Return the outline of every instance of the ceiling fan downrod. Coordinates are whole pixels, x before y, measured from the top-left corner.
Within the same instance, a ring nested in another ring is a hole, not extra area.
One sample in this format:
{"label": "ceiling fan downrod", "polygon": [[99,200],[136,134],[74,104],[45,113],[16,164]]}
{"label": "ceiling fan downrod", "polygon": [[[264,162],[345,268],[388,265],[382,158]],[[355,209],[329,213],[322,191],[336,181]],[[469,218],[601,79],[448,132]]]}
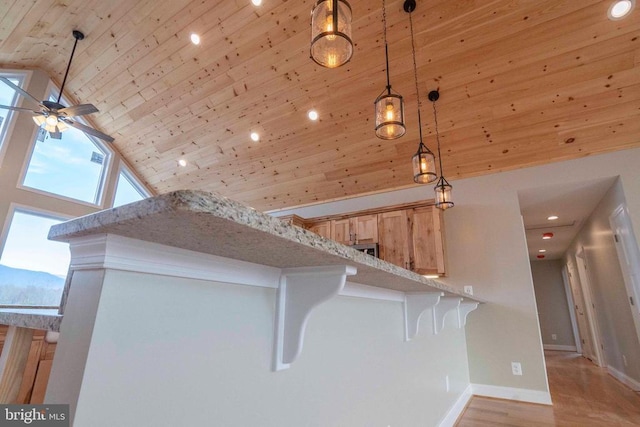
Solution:
{"label": "ceiling fan downrod", "polygon": [[59,104],[61,99],[69,71],[71,64],[76,48],[77,44],[79,40],[83,40],[85,36],[81,31],[77,30],[73,30],[72,33],[75,40],[73,48],[71,54],[63,80],[56,103]]}

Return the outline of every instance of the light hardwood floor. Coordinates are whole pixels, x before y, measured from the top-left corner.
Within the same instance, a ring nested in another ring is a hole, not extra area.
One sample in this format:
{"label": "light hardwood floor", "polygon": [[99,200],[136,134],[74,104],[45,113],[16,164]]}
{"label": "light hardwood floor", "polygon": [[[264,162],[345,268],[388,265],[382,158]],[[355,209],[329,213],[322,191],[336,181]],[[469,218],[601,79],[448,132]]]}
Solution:
{"label": "light hardwood floor", "polygon": [[591,427],[640,426],[640,393],[634,392],[607,374],[606,370],[598,367],[586,359],[574,353],[560,352],[545,352],[550,389],[554,406],[532,404],[480,397],[474,397],[456,425],[458,427],[511,426],[533,427],[552,426]]}

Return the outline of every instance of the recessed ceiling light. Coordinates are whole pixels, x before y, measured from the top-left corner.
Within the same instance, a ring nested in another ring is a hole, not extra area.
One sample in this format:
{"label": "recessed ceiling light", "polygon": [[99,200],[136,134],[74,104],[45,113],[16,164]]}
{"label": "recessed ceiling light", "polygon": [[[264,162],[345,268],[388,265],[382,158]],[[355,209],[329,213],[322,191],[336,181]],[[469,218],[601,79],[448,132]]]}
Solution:
{"label": "recessed ceiling light", "polygon": [[608,11],[608,15],[609,19],[614,20],[618,20],[623,18],[629,14],[633,9],[635,5],[635,0],[615,0],[611,5]]}
{"label": "recessed ceiling light", "polygon": [[201,40],[199,35],[195,33],[191,33],[190,38],[191,42],[195,45],[199,45]]}
{"label": "recessed ceiling light", "polygon": [[559,218],[559,217],[555,215],[552,215],[546,218],[551,221],[556,220]]}
{"label": "recessed ceiling light", "polygon": [[255,142],[258,142],[260,139],[260,135],[258,133],[254,132],[253,131],[250,135],[251,140]]}
{"label": "recessed ceiling light", "polygon": [[184,159],[179,159],[178,161],[178,165],[182,167],[186,167],[187,163],[188,162]]}
{"label": "recessed ceiling light", "polygon": [[545,253],[547,251],[545,249],[541,249],[537,252],[541,253]]}
{"label": "recessed ceiling light", "polygon": [[260,6],[262,4],[262,0],[252,0],[252,4],[256,6]]}
{"label": "recessed ceiling light", "polygon": [[546,240],[551,239],[554,235],[553,233],[549,232],[545,233],[543,233],[542,238],[542,239]]}
{"label": "recessed ceiling light", "polygon": [[422,276],[428,279],[435,279],[439,278],[439,275],[424,275]]}
{"label": "recessed ceiling light", "polygon": [[308,118],[313,121],[315,121],[317,120],[319,116],[317,111],[315,110],[309,110],[308,113]]}

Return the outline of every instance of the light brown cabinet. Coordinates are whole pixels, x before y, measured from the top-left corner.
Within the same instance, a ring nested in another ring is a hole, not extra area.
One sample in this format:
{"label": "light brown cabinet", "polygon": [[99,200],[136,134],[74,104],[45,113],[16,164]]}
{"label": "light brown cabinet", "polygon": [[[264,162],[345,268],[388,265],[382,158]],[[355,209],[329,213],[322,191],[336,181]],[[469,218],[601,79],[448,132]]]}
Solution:
{"label": "light brown cabinet", "polygon": [[331,239],[331,221],[324,221],[320,222],[314,223],[309,224],[306,228],[311,231],[323,237]]}
{"label": "light brown cabinet", "polygon": [[410,269],[409,225],[407,211],[403,210],[399,211],[395,211],[378,214],[379,256],[383,260],[402,267],[406,269]]}
{"label": "light brown cabinet", "polygon": [[349,218],[333,220],[331,222],[331,238],[340,243],[347,245],[351,245],[367,243],[378,243],[378,219],[376,214],[366,215]]}
{"label": "light brown cabinet", "polygon": [[441,211],[432,206],[428,207],[412,209],[409,213],[409,234],[411,237],[410,249],[411,253],[411,258],[410,265],[412,270],[420,274],[436,274],[441,275],[445,274],[445,266]]}
{"label": "light brown cabinet", "polygon": [[413,204],[386,208],[353,214],[353,216],[331,219],[330,217],[318,218],[319,221],[307,220],[306,224],[308,229],[322,236],[329,238],[346,245],[377,243],[379,256],[383,260],[423,275],[446,275],[445,255],[442,216],[442,211],[434,207],[423,204]]}
{"label": "light brown cabinet", "polygon": [[418,208],[394,211],[378,214],[379,242],[380,258],[397,265],[424,275],[445,275],[445,262],[441,219],[442,212],[433,206]]}

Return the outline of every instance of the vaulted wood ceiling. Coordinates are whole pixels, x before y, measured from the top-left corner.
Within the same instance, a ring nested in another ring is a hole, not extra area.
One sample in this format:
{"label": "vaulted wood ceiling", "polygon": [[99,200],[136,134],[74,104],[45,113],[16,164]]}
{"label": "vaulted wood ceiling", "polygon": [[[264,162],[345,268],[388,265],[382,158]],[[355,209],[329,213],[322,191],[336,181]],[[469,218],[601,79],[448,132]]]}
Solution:
{"label": "vaulted wood ceiling", "polygon": [[[184,188],[215,191],[265,211],[413,185],[410,160],[417,147],[418,130],[408,15],[402,9],[403,1],[387,0],[392,87],[405,97],[407,134],[394,142],[376,139],[373,128],[373,102],[385,85],[380,1],[352,0],[355,54],[346,66],[331,70],[321,68],[309,59],[311,0],[266,0],[259,8],[244,0],[1,0],[0,5],[0,67],[5,68],[41,68],[60,84],[73,43],[71,29],[81,29],[87,37],[78,46],[66,90],[73,101],[95,104],[101,111],[93,115],[93,125],[116,138],[115,145],[147,184],[159,193]],[[640,145],[640,7],[624,20],[608,20],[609,0],[419,0],[414,18],[425,143],[435,149],[432,110],[426,98],[427,91],[439,88],[438,113],[445,173],[455,187],[455,179],[633,147]],[[310,108],[318,109],[320,120],[312,123],[305,116]],[[188,41],[192,31],[200,34],[203,42],[197,47]],[[251,130],[261,133],[258,144],[248,138]],[[185,168],[177,166],[178,158],[189,160]]]}

